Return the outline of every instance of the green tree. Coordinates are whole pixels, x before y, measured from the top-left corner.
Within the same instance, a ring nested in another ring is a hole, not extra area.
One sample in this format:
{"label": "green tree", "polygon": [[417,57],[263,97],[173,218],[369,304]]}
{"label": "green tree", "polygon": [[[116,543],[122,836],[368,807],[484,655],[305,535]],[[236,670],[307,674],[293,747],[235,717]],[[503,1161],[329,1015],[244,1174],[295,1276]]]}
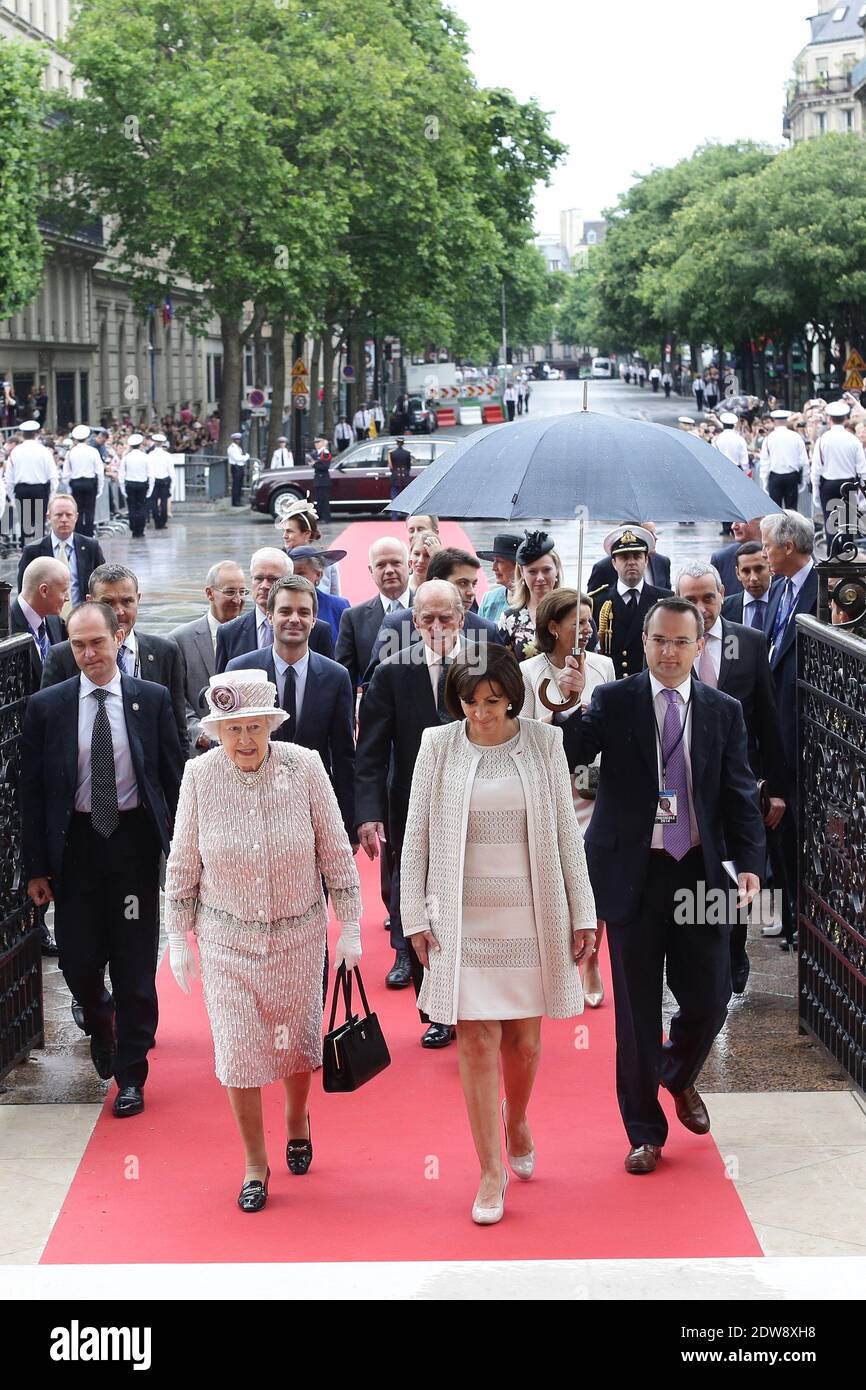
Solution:
{"label": "green tree", "polygon": [[44,253],[38,226],[38,214],[44,190],[41,169],[44,105],[41,81],[46,56],[41,48],[5,41],[0,46],[0,141],[2,145],[3,177],[0,183],[0,320],[21,310],[37,293],[42,281]]}

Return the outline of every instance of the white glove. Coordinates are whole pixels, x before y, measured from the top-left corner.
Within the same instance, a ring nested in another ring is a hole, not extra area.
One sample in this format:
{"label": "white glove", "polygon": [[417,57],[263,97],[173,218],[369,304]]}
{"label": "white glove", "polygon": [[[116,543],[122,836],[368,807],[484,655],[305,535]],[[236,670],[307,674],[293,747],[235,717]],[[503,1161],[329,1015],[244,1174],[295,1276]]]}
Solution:
{"label": "white glove", "polygon": [[335,969],[339,969],[340,965],[345,964],[347,970],[353,970],[358,964],[362,955],[360,922],[343,923],[341,933],[337,942],[334,961]]}
{"label": "white glove", "polygon": [[175,979],[180,989],[186,994],[190,994],[192,981],[198,979],[199,975],[196,957],[185,934],[171,934],[169,938],[169,952],[170,966]]}

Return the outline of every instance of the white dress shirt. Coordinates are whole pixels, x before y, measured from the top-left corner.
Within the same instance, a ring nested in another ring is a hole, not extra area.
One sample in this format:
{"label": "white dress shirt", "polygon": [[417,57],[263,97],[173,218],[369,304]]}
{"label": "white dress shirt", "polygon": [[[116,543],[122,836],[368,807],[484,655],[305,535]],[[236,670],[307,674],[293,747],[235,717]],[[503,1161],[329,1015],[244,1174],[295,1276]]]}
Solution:
{"label": "white dress shirt", "polygon": [[96,480],[98,485],[97,490],[97,497],[101,496],[104,485],[104,464],[101,456],[96,448],[86,443],[79,443],[68,450],[63,467],[63,482]]}
{"label": "white dress shirt", "polygon": [[[408,610],[410,609],[410,602],[411,590],[408,586],[401,596],[396,601],[399,606]],[[380,592],[379,596],[383,607],[383,613],[386,615],[392,611],[391,605],[393,601]]]}
{"label": "white dress shirt", "polygon": [[295,697],[296,719],[294,734],[301,717],[309,666],[309,647],[304,654],[297,662],[289,663],[283,660],[274,649],[273,655],[277,681],[279,704],[283,707],[286,677],[286,673],[291,664],[295,673]]}
{"label": "white dress shirt", "polygon": [[228,461],[231,466],[243,466],[250,457],[235,440],[228,445],[227,454]]}
{"label": "white dress shirt", "polygon": [[632,587],[625,584],[621,578],[617,579],[617,592],[619,596],[623,598],[630,593],[635,593],[639,603],[642,592],[644,586],[645,580],[641,579],[638,584]]}
{"label": "white dress shirt", "polygon": [[742,435],[732,428],[725,428],[714,440],[714,446],[744,472],[749,470],[749,455],[747,446]]}
{"label": "white dress shirt", "polygon": [[[681,722],[688,720],[682,742],[684,751],[689,799],[690,840],[692,848],[701,843],[695,816],[690,749],[690,742],[692,734],[691,706],[692,680],[690,676],[683,684],[676,688],[680,694],[682,702],[678,710]],[[662,748],[664,725],[668,703],[663,693],[667,688],[650,673],[654,717],[658,735],[656,742],[659,789],[663,791],[662,768]],[[652,849],[664,849],[663,837],[664,825],[655,824],[651,844]],[[682,812],[682,808],[677,807],[678,817]]]}
{"label": "white dress shirt", "polygon": [[173,456],[162,446],[157,445],[147,456],[149,476],[154,480],[170,479],[173,485],[175,477],[175,466]]}
{"label": "white dress shirt", "polygon": [[431,681],[434,703],[438,710],[438,684],[441,673],[443,661],[450,661],[454,659],[460,654],[462,647],[460,639],[458,637],[452,650],[443,657],[433,651],[426,642],[422,643],[424,655]]}
{"label": "white dress shirt", "polygon": [[805,477],[808,466],[808,458],[803,440],[797,433],[786,426],[774,428],[771,434],[767,435],[762,445],[760,459],[760,473],[761,485],[765,488],[771,472],[781,475],[797,474],[801,480]]}
{"label": "white dress shirt", "polygon": [[41,485],[49,482],[52,492],[56,489],[58,478],[57,468],[54,456],[46,446],[34,441],[26,440],[19,444],[12,450],[7,463],[7,488],[11,495],[16,484]]}
{"label": "white dress shirt", "polygon": [[819,497],[821,479],[830,481],[854,479],[863,479],[866,474],[866,455],[858,438],[847,430],[844,425],[836,425],[819,437],[814,446],[811,467],[811,480],[813,496],[816,501]]}
{"label": "white dress shirt", "polygon": [[209,608],[206,615],[214,652],[215,655],[216,649],[217,635],[220,625]]}
{"label": "white dress shirt", "polygon": [[149,457],[141,448],[130,448],[121,460],[118,472],[118,480],[121,490],[125,492],[125,482],[139,483],[149,482],[148,495],[149,497],[153,489],[153,479],[150,475],[149,468]]}
{"label": "white dress shirt", "polygon": [[719,677],[722,653],[723,637],[723,632],[721,616],[719,616],[711,628],[707,629],[704,634],[704,647],[700,655],[696,658],[693,669],[696,676],[700,675],[700,664],[705,652],[709,655],[717,684]]}
{"label": "white dress shirt", "polygon": [[80,685],[79,692],[77,782],[74,802],[76,811],[89,813],[91,809],[91,748],[93,730],[99,703],[93,696],[94,691],[101,688],[109,692],[105,707],[109,720],[113,747],[119,812],[131,811],[139,805],[139,792],[131,755],[123,705],[120,673],[118,670],[108,686],[98,687],[81,672],[79,679]]}
{"label": "white dress shirt", "polygon": [[275,450],[271,458],[270,465],[270,469],[283,469],[293,467],[294,462],[292,451],[285,447],[280,447]]}
{"label": "white dress shirt", "polygon": [[139,677],[140,673],[140,656],[135,631],[133,627],[123,639],[122,645],[125,649],[124,654],[124,660],[127,675]]}

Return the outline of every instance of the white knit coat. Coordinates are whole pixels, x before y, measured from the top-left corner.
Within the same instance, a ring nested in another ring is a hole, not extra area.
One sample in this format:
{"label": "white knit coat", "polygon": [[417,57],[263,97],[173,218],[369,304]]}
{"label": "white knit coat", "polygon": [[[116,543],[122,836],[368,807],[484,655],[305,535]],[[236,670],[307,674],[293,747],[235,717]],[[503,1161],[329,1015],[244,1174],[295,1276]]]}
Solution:
{"label": "white knit coat", "polygon": [[[431,950],[418,1005],[435,1023],[456,1023],[462,931],[462,897],[465,848],[472,787],[483,748],[470,742],[463,721],[424,731],[414,772],[400,867],[401,922],[406,937],[431,929],[441,949]],[[554,1018],[572,1017],[583,1012],[583,996],[579,970],[572,956],[572,932],[596,929],[595,905],[587,869],[582,838],[574,815],[570,778],[559,728],[520,718],[520,738],[509,754],[522,783],[525,800],[533,902],[547,1015]]]}

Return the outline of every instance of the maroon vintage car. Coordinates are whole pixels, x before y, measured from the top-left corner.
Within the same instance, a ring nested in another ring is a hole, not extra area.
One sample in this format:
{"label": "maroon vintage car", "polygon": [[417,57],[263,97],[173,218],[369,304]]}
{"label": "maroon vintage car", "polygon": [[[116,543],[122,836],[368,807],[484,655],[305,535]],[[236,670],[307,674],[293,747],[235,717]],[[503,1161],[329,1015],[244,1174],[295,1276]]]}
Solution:
{"label": "maroon vintage car", "polygon": [[[387,461],[388,451],[396,445],[396,439],[391,436],[380,436],[374,440],[360,441],[334,457],[331,467],[330,504],[332,508],[356,513],[377,512],[390,500],[390,471]],[[255,511],[276,516],[280,508],[281,499],[314,499],[314,470],[306,466],[275,470],[263,469],[253,476],[251,488],[251,507]],[[412,478],[457,442],[456,438],[443,437],[434,439],[413,437],[405,442],[413,458]]]}

